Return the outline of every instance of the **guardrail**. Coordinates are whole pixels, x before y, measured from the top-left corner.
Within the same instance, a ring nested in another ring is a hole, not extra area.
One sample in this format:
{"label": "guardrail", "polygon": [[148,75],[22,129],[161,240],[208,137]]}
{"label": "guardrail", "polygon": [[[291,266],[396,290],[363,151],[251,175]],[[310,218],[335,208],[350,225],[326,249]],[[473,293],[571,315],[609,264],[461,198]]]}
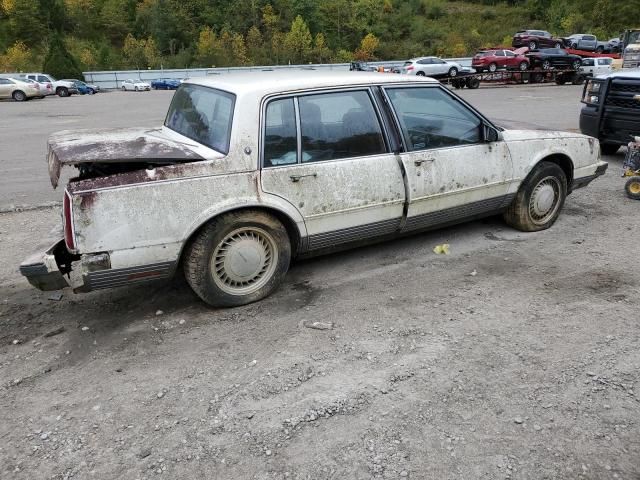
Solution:
{"label": "guardrail", "polygon": [[[120,88],[123,80],[130,79],[140,79],[144,81],[149,81],[160,78],[172,78],[179,79],[217,75],[234,72],[255,72],[281,70],[325,70],[348,71],[350,64],[346,63],[330,64],[285,65],[265,66],[238,67],[216,68],[194,68],[176,69],[142,70],[96,71],[82,72],[87,83],[98,85],[103,89],[113,89]],[[401,66],[405,60],[394,61],[366,62],[371,66],[381,66],[386,67]],[[471,66],[471,58],[452,58],[447,60],[457,62],[466,67]]]}

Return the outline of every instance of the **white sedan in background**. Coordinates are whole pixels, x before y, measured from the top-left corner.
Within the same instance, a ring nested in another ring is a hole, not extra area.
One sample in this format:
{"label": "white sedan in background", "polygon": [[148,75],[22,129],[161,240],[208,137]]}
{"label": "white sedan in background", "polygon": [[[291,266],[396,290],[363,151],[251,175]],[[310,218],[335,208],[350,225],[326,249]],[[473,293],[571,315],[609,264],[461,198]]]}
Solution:
{"label": "white sedan in background", "polygon": [[401,72],[405,74],[421,76],[426,76],[434,78],[451,77],[456,77],[461,71],[465,70],[458,62],[446,61],[438,57],[421,57],[408,60],[402,65]]}
{"label": "white sedan in background", "polygon": [[126,79],[128,80],[123,81],[121,87],[122,91],[151,91],[151,86],[150,84],[139,79],[135,80],[131,79]]}

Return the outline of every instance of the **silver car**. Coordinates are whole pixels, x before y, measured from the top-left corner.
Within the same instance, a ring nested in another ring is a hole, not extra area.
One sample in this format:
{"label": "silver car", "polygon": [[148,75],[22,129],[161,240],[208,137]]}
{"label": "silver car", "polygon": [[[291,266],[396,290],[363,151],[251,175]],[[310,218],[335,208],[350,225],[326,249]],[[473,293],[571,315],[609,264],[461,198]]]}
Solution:
{"label": "silver car", "polygon": [[592,51],[596,51],[598,44],[597,39],[594,35],[588,34],[574,34],[564,39],[567,46],[573,49],[579,50]]}
{"label": "silver car", "polygon": [[431,56],[412,59],[405,62],[401,70],[405,74],[421,76],[426,76],[434,78],[452,77],[456,77],[463,68],[460,64],[456,62],[446,61],[438,57]]}
{"label": "silver car", "polygon": [[372,73],[301,71],[292,76],[290,72],[267,72],[257,75],[231,74],[185,81],[175,93],[163,127],[63,131],[49,138],[48,166],[53,186],[58,184],[61,169],[71,165],[80,171],[66,186],[63,196],[63,230],[45,248],[23,262],[21,271],[35,287],[46,290],[70,287],[79,292],[166,279],[182,270],[191,288],[207,303],[218,306],[238,306],[269,296],[281,283],[293,258],[411,233],[502,212],[507,223],[522,231],[539,231],[554,224],[568,194],[604,173],[608,164],[601,160],[598,140],[573,132],[503,130],[434,79]]}

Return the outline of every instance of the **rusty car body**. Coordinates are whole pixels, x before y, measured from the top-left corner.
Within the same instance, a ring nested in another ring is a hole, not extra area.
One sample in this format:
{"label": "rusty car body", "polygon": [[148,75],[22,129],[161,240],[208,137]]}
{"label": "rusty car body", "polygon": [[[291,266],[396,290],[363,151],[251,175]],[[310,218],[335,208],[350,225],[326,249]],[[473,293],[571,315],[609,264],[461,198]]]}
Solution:
{"label": "rusty car body", "polygon": [[76,293],[169,278],[181,267],[190,285],[207,304],[230,307],[259,300],[278,288],[293,258],[503,212],[508,224],[528,232],[550,227],[558,216],[566,195],[604,173],[608,165],[601,160],[598,140],[577,133],[501,129],[436,81],[425,77],[301,71],[296,74],[268,72],[258,78],[236,74],[185,81],[175,93],[164,125],[160,128],[62,132],[49,137],[48,162],[52,186],[57,187],[62,167],[74,166],[79,172],[64,188],[62,232],[49,245],[23,262],[20,270],[34,286],[47,291],[70,286]]}

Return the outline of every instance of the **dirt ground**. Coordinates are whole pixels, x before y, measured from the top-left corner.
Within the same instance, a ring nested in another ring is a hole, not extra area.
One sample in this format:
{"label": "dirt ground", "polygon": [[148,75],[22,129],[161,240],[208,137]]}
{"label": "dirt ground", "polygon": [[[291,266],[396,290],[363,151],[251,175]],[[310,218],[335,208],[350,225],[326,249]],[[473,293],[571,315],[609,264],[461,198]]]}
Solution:
{"label": "dirt ground", "polygon": [[[18,275],[17,264],[60,219],[56,208],[0,214],[0,479],[149,479],[154,478],[201,479],[640,479],[640,326],[638,322],[640,274],[636,265],[639,203],[624,197],[620,154],[611,157],[608,175],[571,194],[557,223],[546,231],[529,235],[512,230],[495,218],[296,263],[280,291],[262,302],[236,309],[214,310],[200,302],[181,279],[165,284],[76,295],[65,291],[61,300],[32,288]],[[541,95],[577,95],[577,88],[539,89]],[[450,256],[435,255],[432,247],[445,242],[451,245]],[[334,324],[327,330],[307,328],[309,320]],[[577,128],[577,117],[565,117],[566,129]],[[544,118],[526,119],[544,125]]]}

